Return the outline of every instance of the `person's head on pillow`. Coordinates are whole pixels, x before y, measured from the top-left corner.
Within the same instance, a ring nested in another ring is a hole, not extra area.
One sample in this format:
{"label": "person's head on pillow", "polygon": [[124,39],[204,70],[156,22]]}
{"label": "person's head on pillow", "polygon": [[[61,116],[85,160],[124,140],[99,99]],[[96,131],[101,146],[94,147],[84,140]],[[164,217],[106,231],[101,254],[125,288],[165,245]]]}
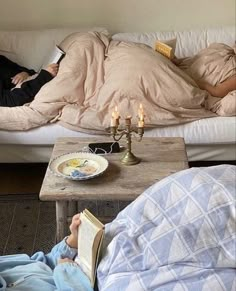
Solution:
{"label": "person's head on pillow", "polygon": [[208,91],[210,95],[217,97],[223,97],[227,95],[230,91],[236,90],[236,53],[235,47],[231,47],[225,44],[221,43],[213,43],[206,48],[202,50],[197,54],[194,57],[177,60],[179,59],[174,59],[174,63],[184,70],[194,79],[201,89]]}

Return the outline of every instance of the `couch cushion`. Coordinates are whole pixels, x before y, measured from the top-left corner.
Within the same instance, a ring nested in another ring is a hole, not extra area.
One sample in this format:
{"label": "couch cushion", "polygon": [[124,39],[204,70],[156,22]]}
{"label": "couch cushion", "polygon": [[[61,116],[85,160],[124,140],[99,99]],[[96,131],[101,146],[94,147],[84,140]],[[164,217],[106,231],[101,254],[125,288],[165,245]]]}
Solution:
{"label": "couch cushion", "polygon": [[28,31],[0,31],[0,54],[4,55],[16,62],[28,68],[32,68],[37,71],[41,66],[44,60],[50,53],[53,49],[55,45],[60,43],[66,36],[74,32],[93,31],[104,32],[102,33],[109,34],[105,28],[93,27],[95,28],[84,28],[56,29],[51,29]]}
{"label": "couch cushion", "polygon": [[112,37],[114,40],[125,41],[129,41],[141,43],[144,43],[154,48],[156,40],[167,40],[177,38],[176,53],[176,57],[183,57],[190,56],[194,55],[202,49],[207,47],[210,44],[214,42],[222,42],[231,46],[235,44],[235,26],[229,26],[223,28],[201,29],[192,30],[186,31],[178,31],[180,32],[172,31],[153,32],[143,33],[118,33],[113,35]]}
{"label": "couch cushion", "polygon": [[[145,131],[144,136],[149,137],[184,137],[186,145],[201,144],[235,144],[236,132],[236,124],[234,118],[228,117],[214,117],[212,118],[207,118],[184,124],[150,129]],[[61,126],[57,123],[52,124],[48,124],[44,126],[32,129],[28,131],[0,131],[0,136],[1,144],[9,145],[13,144],[18,145],[53,145],[58,137],[88,137],[95,136],[80,132],[71,130]]]}

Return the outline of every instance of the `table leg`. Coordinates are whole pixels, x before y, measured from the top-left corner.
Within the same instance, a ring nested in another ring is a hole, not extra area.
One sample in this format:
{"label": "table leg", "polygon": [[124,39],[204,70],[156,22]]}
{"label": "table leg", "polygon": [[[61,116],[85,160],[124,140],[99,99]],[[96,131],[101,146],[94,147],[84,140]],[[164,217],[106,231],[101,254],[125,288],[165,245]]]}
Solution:
{"label": "table leg", "polygon": [[68,233],[67,218],[67,202],[65,201],[56,201],[56,237],[56,241],[57,243],[61,241],[67,234]]}
{"label": "table leg", "polygon": [[75,201],[70,200],[69,202],[68,200],[68,217],[72,218],[77,212],[77,202]]}

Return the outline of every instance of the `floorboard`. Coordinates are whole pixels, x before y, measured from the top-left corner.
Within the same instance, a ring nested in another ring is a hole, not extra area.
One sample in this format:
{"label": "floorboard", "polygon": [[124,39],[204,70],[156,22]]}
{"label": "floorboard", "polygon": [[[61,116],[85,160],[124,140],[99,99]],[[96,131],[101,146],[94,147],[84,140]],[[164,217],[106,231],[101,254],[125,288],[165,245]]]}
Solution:
{"label": "floorboard", "polygon": [[56,226],[55,217],[55,203],[51,202],[41,202],[38,200],[30,200],[32,199],[22,200],[19,199],[14,201],[0,201],[0,223],[1,227],[0,248],[0,255],[23,253],[30,255],[39,250],[43,251],[47,253],[55,243]]}

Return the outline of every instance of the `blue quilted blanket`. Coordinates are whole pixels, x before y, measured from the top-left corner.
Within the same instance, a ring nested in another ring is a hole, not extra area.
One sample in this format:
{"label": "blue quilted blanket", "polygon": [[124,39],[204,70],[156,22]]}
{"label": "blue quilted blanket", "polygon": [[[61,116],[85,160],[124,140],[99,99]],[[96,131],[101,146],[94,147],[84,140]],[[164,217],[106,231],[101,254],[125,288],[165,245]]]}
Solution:
{"label": "blue quilted blanket", "polygon": [[193,168],[179,172],[166,178],[147,189],[144,193],[121,212],[114,221],[106,226],[106,247],[98,269],[98,282],[99,290],[130,291],[148,290],[175,291],[227,291],[236,291],[236,211],[235,207],[236,191],[236,166],[222,165],[208,168]]}

